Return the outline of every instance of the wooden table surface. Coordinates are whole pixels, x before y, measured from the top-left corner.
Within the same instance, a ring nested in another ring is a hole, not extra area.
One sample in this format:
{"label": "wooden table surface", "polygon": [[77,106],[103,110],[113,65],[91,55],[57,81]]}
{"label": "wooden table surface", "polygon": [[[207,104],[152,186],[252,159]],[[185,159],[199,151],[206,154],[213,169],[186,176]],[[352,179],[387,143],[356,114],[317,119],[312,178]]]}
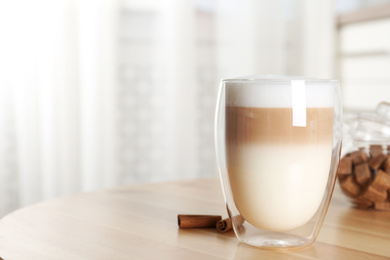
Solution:
{"label": "wooden table surface", "polygon": [[262,250],[239,243],[233,232],[219,233],[213,229],[177,229],[177,214],[213,214],[227,216],[219,181],[214,179],[188,181],[130,186],[77,195],[41,203],[13,212],[0,220],[0,255],[4,260],[23,259],[33,260],[78,259],[195,259],[345,259],[390,259],[390,212],[366,211],[352,208],[337,188],[336,189],[328,213],[317,241],[312,246],[299,250],[278,252]]}

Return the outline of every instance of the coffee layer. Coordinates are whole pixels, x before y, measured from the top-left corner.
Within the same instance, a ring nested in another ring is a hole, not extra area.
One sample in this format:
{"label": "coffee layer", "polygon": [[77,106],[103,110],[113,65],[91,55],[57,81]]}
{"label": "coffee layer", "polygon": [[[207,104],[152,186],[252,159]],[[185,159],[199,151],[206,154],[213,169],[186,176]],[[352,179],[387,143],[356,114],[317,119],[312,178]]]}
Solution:
{"label": "coffee layer", "polygon": [[334,109],[331,107],[311,107],[306,109],[306,127],[294,127],[292,123],[292,108],[266,108],[248,107],[226,106],[226,140],[228,144],[233,145],[254,144],[258,143],[263,144],[269,143],[274,144],[304,144],[327,143],[332,142],[333,120]]}

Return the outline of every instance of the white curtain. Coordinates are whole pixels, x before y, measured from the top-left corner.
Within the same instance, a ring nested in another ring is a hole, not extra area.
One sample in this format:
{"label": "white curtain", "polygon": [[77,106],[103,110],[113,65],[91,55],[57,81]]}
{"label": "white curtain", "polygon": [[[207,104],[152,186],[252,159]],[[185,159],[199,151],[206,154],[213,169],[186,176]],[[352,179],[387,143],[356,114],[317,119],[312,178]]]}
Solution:
{"label": "white curtain", "polygon": [[133,183],[217,176],[213,142],[213,126],[214,108],[219,78],[251,74],[291,74],[318,77],[331,77],[333,57],[333,9],[331,0],[321,2],[284,0],[184,0],[126,0],[16,0],[0,2],[0,216],[13,209],[39,201],[74,193]]}
{"label": "white curtain", "polygon": [[2,211],[62,195],[110,186],[118,183],[117,174],[118,163],[116,151],[118,143],[116,115],[116,73],[115,69],[117,36],[117,1],[96,1],[46,0],[18,1],[1,2],[1,71],[1,130],[2,149],[0,155],[2,162],[0,176]]}

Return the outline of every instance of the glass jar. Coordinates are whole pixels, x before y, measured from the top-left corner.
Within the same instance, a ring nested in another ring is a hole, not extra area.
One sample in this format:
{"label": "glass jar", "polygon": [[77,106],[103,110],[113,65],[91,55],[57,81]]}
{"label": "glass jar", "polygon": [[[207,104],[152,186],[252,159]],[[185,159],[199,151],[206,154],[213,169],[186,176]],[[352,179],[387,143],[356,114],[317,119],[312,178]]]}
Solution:
{"label": "glass jar", "polygon": [[390,103],[382,102],[377,107],[374,113],[364,113],[348,116],[345,120],[345,136],[343,146],[342,158],[339,165],[338,172],[338,178],[340,186],[344,194],[350,198],[352,203],[358,208],[390,211]]}

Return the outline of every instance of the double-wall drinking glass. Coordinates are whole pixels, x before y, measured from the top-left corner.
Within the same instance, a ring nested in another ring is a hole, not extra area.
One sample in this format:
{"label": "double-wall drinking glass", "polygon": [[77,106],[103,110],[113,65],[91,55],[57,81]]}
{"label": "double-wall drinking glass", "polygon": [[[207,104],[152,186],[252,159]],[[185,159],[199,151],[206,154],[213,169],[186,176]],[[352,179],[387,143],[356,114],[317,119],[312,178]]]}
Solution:
{"label": "double-wall drinking glass", "polygon": [[262,77],[253,76],[222,80],[220,86],[215,119],[215,135],[217,158],[221,182],[228,211],[237,238],[243,243],[267,249],[286,249],[304,247],[314,242],[319,232],[327,211],[334,187],[341,145],[342,119],[342,110],[339,85],[340,81],[281,76],[272,76]]}

